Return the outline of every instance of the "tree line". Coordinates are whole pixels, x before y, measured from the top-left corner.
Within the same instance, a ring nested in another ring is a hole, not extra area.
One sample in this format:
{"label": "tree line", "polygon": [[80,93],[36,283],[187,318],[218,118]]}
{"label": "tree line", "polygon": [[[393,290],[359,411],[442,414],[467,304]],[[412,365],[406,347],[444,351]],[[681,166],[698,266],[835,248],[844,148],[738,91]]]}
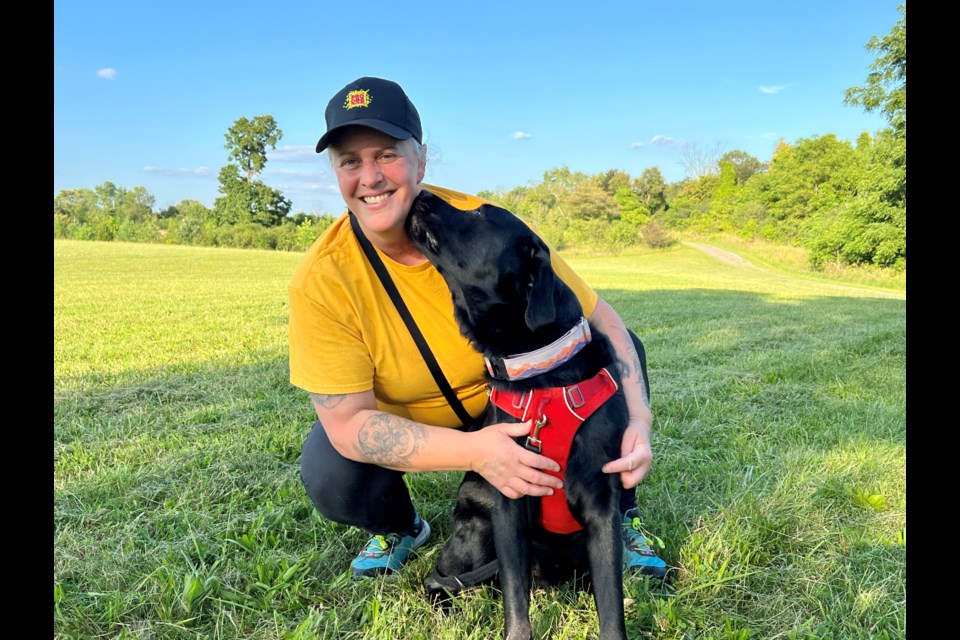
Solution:
{"label": "tree line", "polygon": [[[577,247],[615,251],[639,245],[664,248],[686,233],[735,233],[746,239],[759,239],[806,247],[814,269],[829,263],[906,269],[906,5],[899,6],[901,16],[888,35],[872,38],[865,47],[878,55],[863,86],[847,89],[844,103],[883,114],[889,126],[871,135],[864,131],[853,144],[830,134],[788,142],[781,139],[768,160],[762,161],[741,150],[702,151],[690,145],[684,149],[682,162],[688,177],[668,184],[656,166],[635,177],[617,168],[590,175],[563,167],[546,170],[542,181],[506,190],[483,191],[477,194],[515,212],[558,250]],[[106,181],[93,189],[61,190],[54,199],[54,237],[290,250],[304,250],[336,219],[333,215],[290,214],[291,204],[281,193],[256,179],[266,164],[266,147],[274,148],[283,135],[272,115],[238,119],[225,135],[229,162],[219,171],[219,194],[211,210],[193,199],[155,212],[155,200],[142,185],[129,190]]]}
{"label": "tree line", "polygon": [[267,147],[274,148],[283,135],[272,115],[262,115],[252,119],[240,118],[227,130],[225,147],[229,150],[228,163],[221,168],[218,178],[220,196],[216,198],[212,209],[195,200],[185,200],[159,211],[154,211],[155,199],[142,185],[130,190],[107,181],[91,190],[87,188],[61,190],[54,199],[54,237],[106,241],[152,242],[204,246],[290,250],[305,250],[334,219],[331,215],[290,214],[291,203],[282,193],[257,179],[267,162]]}

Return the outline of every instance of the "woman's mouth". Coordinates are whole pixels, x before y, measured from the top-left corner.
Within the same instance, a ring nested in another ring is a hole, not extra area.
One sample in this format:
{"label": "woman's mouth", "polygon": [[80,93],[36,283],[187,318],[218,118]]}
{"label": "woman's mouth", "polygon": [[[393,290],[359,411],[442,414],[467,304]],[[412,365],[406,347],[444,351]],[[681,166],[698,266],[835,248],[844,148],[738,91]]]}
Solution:
{"label": "woman's mouth", "polygon": [[391,195],[388,193],[385,193],[374,196],[365,196],[360,199],[369,205],[376,204],[382,202],[387,199]]}

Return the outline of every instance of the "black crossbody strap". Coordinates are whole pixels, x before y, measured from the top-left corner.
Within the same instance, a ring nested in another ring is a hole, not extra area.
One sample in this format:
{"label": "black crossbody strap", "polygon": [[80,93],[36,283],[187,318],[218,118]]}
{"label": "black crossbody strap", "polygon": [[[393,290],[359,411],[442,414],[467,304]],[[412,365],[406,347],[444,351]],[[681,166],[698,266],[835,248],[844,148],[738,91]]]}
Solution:
{"label": "black crossbody strap", "polygon": [[474,420],[466,410],[449,384],[427,343],[402,299],[385,266],[374,248],[363,232],[354,214],[350,211],[349,215],[352,228],[363,250],[402,319],[406,325],[429,369],[445,398],[460,420],[463,426],[469,427],[473,424]]}

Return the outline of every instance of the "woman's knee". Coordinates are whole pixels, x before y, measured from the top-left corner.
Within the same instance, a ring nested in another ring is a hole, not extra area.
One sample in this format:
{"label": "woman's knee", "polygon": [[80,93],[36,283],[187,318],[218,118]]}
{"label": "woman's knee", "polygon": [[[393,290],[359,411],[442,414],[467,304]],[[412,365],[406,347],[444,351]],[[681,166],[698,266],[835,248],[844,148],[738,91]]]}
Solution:
{"label": "woman's knee", "polygon": [[[317,509],[323,516],[336,521],[340,521],[341,516],[350,499],[343,484],[337,485],[336,480],[339,470],[344,466],[341,462],[349,462],[334,449],[321,423],[317,421],[306,438],[302,448],[300,477],[307,494]],[[331,490],[336,486],[338,490]]]}

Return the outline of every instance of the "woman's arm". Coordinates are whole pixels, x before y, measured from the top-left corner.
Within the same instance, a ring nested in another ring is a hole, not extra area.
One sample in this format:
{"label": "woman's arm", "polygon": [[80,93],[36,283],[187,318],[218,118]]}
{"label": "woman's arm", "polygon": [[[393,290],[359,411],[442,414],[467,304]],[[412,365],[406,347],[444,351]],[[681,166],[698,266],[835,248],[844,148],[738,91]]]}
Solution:
{"label": "woman's arm", "polygon": [[552,494],[552,487],[561,488],[563,483],[557,478],[545,473],[540,469],[559,470],[559,465],[551,459],[527,450],[512,439],[529,434],[530,422],[492,425],[473,432],[465,432],[455,429],[427,425],[378,410],[374,395],[371,391],[332,395],[310,393],[317,415],[335,449],[348,459],[406,472],[449,470],[475,470],[509,498],[516,498],[522,495],[542,496]]}
{"label": "woman's arm", "polygon": [[652,422],[652,414],[648,401],[648,394],[644,384],[639,357],[633,345],[633,341],[625,324],[613,308],[600,298],[589,320],[609,338],[617,354],[617,365],[628,408],[629,421],[621,443],[621,457],[606,464],[602,470],[606,473],[620,473],[623,488],[630,489],[638,485],[650,469],[653,458],[649,440]]}

